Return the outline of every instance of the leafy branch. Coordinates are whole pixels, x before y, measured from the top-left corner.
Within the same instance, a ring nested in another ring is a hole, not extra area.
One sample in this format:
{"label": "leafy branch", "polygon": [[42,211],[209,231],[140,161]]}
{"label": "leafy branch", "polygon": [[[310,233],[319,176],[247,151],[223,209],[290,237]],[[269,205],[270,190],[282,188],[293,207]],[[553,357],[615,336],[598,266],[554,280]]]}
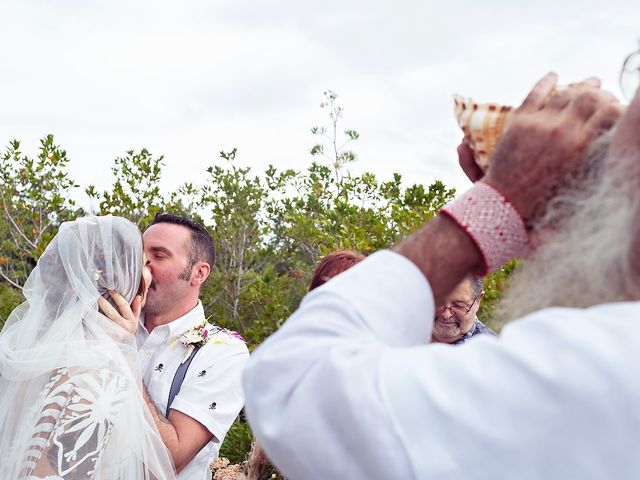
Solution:
{"label": "leafy branch", "polygon": [[337,95],[333,90],[328,90],[323,93],[325,100],[320,104],[320,108],[326,111],[329,119],[329,127],[323,126],[315,126],[311,128],[311,133],[324,138],[329,141],[329,146],[331,150],[331,154],[326,154],[324,144],[320,143],[315,144],[310,150],[311,156],[323,156],[331,161],[334,171],[336,183],[340,184],[343,177],[342,171],[346,164],[356,161],[356,154],[351,150],[344,150],[344,147],[351,142],[359,139],[359,134],[356,130],[350,129],[343,130],[344,137],[344,141],[339,140],[338,131],[338,124],[343,115],[343,107],[336,103]]}

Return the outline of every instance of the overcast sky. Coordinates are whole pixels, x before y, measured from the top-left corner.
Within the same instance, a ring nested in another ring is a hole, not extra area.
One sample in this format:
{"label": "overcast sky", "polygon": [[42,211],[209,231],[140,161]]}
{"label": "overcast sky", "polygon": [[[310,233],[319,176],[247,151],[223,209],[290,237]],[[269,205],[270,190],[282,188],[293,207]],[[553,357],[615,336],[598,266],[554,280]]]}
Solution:
{"label": "overcast sky", "polygon": [[279,168],[304,168],[310,161],[309,148],[315,143],[309,127],[325,121],[319,106],[326,88],[336,91],[345,110],[342,127],[356,129],[362,136],[352,147],[360,157],[351,171],[372,171],[383,179],[398,171],[408,183],[430,183],[439,178],[449,186],[465,189],[470,185],[458,170],[455,148],[461,136],[453,117],[452,93],[458,93],[483,101],[518,104],[536,80],[550,69],[558,72],[563,83],[595,74],[603,79],[604,87],[619,95],[617,76],[624,57],[637,46],[640,38],[640,4],[638,0],[604,1],[367,1],[238,0],[226,1],[93,1],[0,0],[0,142],[4,148],[13,137],[22,141],[25,153],[36,153],[39,138],[51,132],[72,158],[71,174],[82,185],[110,186],[112,160],[130,149],[148,148],[153,154],[165,154],[164,187],[169,190],[187,181],[198,183],[221,149],[238,148],[238,161],[261,172],[270,163]]}

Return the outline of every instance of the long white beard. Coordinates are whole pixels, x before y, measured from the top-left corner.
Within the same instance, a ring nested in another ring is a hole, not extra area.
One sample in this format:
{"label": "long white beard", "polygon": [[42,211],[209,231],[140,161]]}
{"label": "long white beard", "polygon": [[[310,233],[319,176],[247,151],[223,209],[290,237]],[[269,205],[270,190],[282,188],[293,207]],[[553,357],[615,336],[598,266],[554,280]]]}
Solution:
{"label": "long white beard", "polygon": [[587,164],[590,171],[599,170],[603,174],[590,174],[591,178],[582,178],[580,187],[568,189],[550,204],[547,215],[534,228],[539,231],[546,229],[554,230],[546,242],[519,266],[511,277],[510,286],[498,308],[498,316],[503,321],[515,319],[534,311],[551,306],[584,307],[615,301],[640,299],[640,282],[637,259],[632,254],[638,243],[640,212],[638,197],[640,186],[639,166],[640,158],[629,158],[629,154],[637,157],[637,153],[630,153],[622,159],[609,159],[603,164],[611,133],[594,145]]}

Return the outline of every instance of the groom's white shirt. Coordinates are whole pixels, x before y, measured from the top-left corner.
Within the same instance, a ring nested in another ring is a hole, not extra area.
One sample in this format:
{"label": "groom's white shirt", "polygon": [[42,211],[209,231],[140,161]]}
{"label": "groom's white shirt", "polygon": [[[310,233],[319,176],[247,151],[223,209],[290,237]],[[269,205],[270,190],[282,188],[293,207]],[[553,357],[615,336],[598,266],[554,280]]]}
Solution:
{"label": "groom's white shirt", "polygon": [[[249,358],[249,352],[244,342],[223,330],[212,336],[208,342],[198,351],[189,367],[180,391],[170,407],[178,410],[200,422],[214,435],[212,439],[177,476],[177,480],[211,480],[209,465],[218,455],[221,442],[243,406],[244,398],[241,383],[242,370]],[[197,306],[185,315],[165,325],[155,327],[150,335],[144,326],[142,317],[136,336],[139,349],[139,364],[145,384],[154,403],[161,413],[165,414],[171,384],[177,370],[185,355],[186,349],[178,338],[203,321],[205,317],[202,305],[199,301]]]}

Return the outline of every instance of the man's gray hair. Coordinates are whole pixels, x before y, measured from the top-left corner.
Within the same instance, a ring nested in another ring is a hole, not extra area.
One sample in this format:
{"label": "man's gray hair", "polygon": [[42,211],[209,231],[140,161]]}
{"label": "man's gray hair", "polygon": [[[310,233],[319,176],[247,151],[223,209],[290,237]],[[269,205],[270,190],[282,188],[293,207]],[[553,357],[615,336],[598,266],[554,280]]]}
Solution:
{"label": "man's gray hair", "polygon": [[480,276],[473,275],[469,275],[465,278],[471,283],[473,298],[478,297],[484,290],[483,282],[483,278]]}

